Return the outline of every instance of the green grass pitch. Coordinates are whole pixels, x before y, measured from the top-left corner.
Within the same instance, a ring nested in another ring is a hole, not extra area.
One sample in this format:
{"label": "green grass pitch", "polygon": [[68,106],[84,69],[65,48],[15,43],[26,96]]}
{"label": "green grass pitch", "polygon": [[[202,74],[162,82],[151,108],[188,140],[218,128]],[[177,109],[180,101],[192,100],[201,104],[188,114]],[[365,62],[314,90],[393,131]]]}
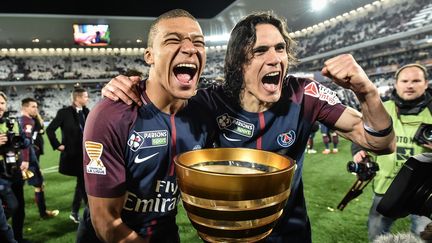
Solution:
{"label": "green grass pitch", "polygon": [[[356,177],[346,171],[346,163],[351,160],[350,151],[350,143],[342,139],[339,148],[339,153],[326,155],[321,154],[323,147],[320,136],[316,136],[315,141],[317,154],[307,154],[304,163],[303,180],[308,213],[311,220],[313,242],[326,243],[367,242],[367,233],[366,222],[372,194],[371,187],[367,187],[362,195],[348,204],[343,212],[336,209],[337,205],[354,182]],[[45,148],[46,153],[41,158],[41,166],[43,170],[46,183],[45,192],[48,209],[59,209],[60,213],[56,218],[45,220],[40,220],[34,200],[33,188],[25,184],[26,214],[24,232],[25,238],[35,243],[52,243],[56,242],[67,243],[75,242],[77,225],[69,219],[72,197],[75,184],[74,177],[70,177],[59,174],[57,170],[59,152],[53,151],[46,139]],[[177,221],[180,229],[181,241],[189,243],[202,242],[189,221],[180,203]],[[403,232],[409,230],[409,221],[405,219],[398,221],[393,229],[394,232]]]}

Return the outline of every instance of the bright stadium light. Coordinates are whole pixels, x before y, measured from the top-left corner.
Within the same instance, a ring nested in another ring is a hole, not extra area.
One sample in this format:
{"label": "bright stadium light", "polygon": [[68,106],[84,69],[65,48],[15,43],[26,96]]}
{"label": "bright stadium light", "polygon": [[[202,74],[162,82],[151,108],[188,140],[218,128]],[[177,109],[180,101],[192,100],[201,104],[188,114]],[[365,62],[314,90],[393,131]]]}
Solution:
{"label": "bright stadium light", "polygon": [[310,1],[312,11],[317,12],[323,10],[327,5],[328,1],[326,0],[311,0],[311,3]]}
{"label": "bright stadium light", "polygon": [[205,36],[205,41],[212,42],[227,42],[229,39],[230,34],[229,33],[225,34],[217,35]]}

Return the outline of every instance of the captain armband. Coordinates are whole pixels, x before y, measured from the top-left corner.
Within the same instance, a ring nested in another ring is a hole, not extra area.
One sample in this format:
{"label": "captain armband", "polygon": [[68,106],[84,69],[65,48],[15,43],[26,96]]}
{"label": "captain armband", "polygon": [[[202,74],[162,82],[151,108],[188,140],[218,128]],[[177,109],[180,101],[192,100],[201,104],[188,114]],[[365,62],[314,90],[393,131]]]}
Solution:
{"label": "captain armband", "polygon": [[390,118],[390,123],[389,127],[386,128],[382,130],[378,131],[377,131],[370,127],[365,123],[363,123],[364,130],[369,134],[376,137],[384,137],[389,135],[393,130],[393,122],[391,116]]}

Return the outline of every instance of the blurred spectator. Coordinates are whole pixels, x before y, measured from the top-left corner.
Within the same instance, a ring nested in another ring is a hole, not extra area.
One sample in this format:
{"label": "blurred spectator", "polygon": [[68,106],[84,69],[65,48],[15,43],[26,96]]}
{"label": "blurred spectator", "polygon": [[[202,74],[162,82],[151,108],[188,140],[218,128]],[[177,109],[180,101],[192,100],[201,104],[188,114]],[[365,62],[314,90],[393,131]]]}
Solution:
{"label": "blurred spectator", "polygon": [[[56,116],[47,127],[46,131],[52,148],[61,152],[60,157],[59,172],[64,175],[72,176],[76,177],[76,184],[72,204],[71,213],[69,217],[74,223],[79,223],[79,211],[82,199],[87,205],[87,199],[85,191],[83,176],[83,147],[82,149],[83,133],[85,123],[89,110],[86,106],[89,98],[86,89],[77,86],[72,93],[72,105],[66,107],[59,110]],[[56,131],[59,127],[61,129],[62,139],[61,143],[57,138]]]}
{"label": "blurred spectator", "polygon": [[[36,156],[35,149],[33,142],[33,135],[35,131],[35,123],[33,117],[37,116],[37,101],[32,98],[26,98],[22,100],[21,113],[22,115],[19,122],[22,130],[25,134],[26,138],[30,140],[31,142],[30,146],[28,146],[29,158],[29,162],[28,167],[23,169],[26,178],[23,178],[28,180],[28,184],[34,186],[35,197],[35,201],[37,205],[39,211],[39,215],[42,219],[46,219],[54,217],[59,214],[59,210],[47,210],[45,197],[44,186],[44,179],[40,170],[40,166]],[[26,174],[27,170],[32,172],[33,176]]]}
{"label": "blurred spectator", "polygon": [[[338,134],[334,131],[330,129],[326,126],[324,124],[320,123],[320,127],[323,141],[325,148],[322,152],[322,154],[338,153],[338,147],[339,139]],[[330,143],[334,144],[333,145],[333,149],[331,151],[330,148]]]}

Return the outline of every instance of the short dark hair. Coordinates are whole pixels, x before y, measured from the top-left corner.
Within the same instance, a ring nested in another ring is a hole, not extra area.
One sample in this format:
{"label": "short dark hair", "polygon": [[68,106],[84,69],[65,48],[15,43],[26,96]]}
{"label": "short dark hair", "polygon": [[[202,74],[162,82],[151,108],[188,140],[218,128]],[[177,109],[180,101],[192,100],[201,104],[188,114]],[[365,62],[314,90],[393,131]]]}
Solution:
{"label": "short dark hair", "polygon": [[398,69],[395,74],[395,80],[397,80],[401,71],[407,68],[414,67],[418,68],[422,71],[424,75],[424,79],[427,80],[428,80],[428,73],[427,69],[423,65],[415,63],[411,63],[403,66]]}
{"label": "short dark hair", "polygon": [[247,55],[251,52],[256,40],[256,26],[259,24],[270,24],[276,27],[282,35],[286,45],[286,50],[288,57],[288,63],[292,65],[297,63],[294,50],[296,43],[288,34],[288,28],[285,20],[272,13],[266,12],[259,12],[255,13],[252,13],[236,24],[231,33],[225,57],[224,74],[225,74],[224,91],[228,97],[229,97],[235,102],[239,104],[240,100],[239,95],[244,83],[243,70],[243,65],[250,61],[250,55]]}
{"label": "short dark hair", "polygon": [[75,87],[72,92],[72,98],[73,102],[75,100],[77,96],[81,96],[82,94],[83,93],[88,91],[84,88],[79,86],[80,87]]}
{"label": "short dark hair", "polygon": [[29,97],[22,99],[21,104],[22,108],[24,106],[28,106],[29,104],[29,103],[33,102],[38,103],[36,99]]}
{"label": "short dark hair", "polygon": [[168,19],[182,17],[186,17],[191,19],[195,21],[197,21],[195,17],[185,10],[181,9],[174,9],[169,11],[162,14],[153,21],[150,27],[148,34],[147,45],[148,47],[152,47],[153,43],[154,36],[156,36],[158,29],[157,31],[157,26],[160,21]]}

